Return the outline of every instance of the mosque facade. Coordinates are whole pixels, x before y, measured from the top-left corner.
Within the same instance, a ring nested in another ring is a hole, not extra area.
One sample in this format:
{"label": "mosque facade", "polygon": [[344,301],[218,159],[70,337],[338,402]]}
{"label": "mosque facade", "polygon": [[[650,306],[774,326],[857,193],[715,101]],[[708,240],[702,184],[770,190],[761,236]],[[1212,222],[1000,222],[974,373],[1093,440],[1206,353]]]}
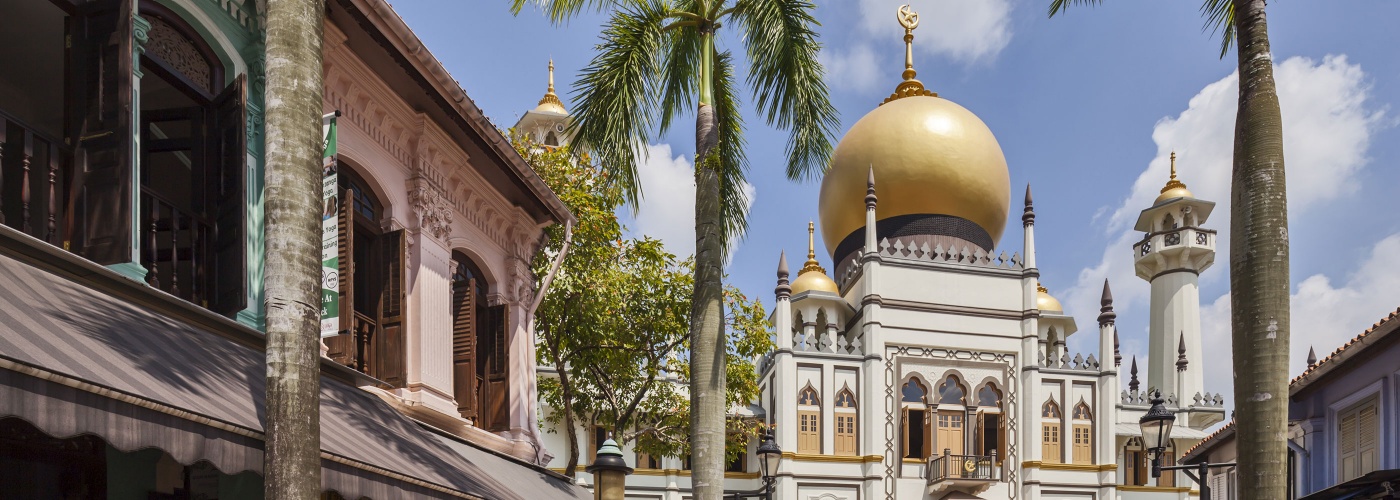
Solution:
{"label": "mosque facade", "polygon": [[[1174,172],[1152,205],[1143,208],[1134,228],[1144,236],[1131,247],[1137,276],[1151,283],[1148,356],[1142,360],[1121,358],[1111,289],[1105,281],[1100,303],[1074,306],[1100,308],[1096,325],[1081,327],[1039,280],[1033,196],[1028,186],[1020,207],[1021,241],[1002,245],[1013,208],[1008,166],[994,133],[973,112],[923,86],[912,65],[912,21],[901,12],[906,32],[906,68],[895,92],[851,127],[837,145],[821,186],[818,223],[810,223],[805,262],[792,274],[785,254],[779,258],[771,323],[777,348],[757,361],[762,393],[755,415],[771,427],[783,455],[772,498],[786,500],[949,499],[1187,499],[1199,493],[1191,478],[1169,471],[1153,479],[1138,424],[1157,390],[1178,419],[1163,465],[1207,436],[1205,430],[1225,418],[1222,395],[1209,393],[1203,379],[1198,278],[1214,261],[1217,232],[1206,225],[1215,203],[1196,198]],[[685,461],[669,456],[640,463],[624,448],[624,455],[637,472],[627,478],[628,499],[678,500],[691,498]],[[726,477],[727,490],[750,490],[759,486],[757,459],[736,462]],[[1095,336],[1093,352],[1069,352],[1068,339],[1074,334]],[[564,449],[561,433],[546,433],[548,448]],[[595,437],[580,431],[580,449],[596,449]],[[818,257],[830,258],[829,272]],[[814,236],[819,223],[822,247]]]}

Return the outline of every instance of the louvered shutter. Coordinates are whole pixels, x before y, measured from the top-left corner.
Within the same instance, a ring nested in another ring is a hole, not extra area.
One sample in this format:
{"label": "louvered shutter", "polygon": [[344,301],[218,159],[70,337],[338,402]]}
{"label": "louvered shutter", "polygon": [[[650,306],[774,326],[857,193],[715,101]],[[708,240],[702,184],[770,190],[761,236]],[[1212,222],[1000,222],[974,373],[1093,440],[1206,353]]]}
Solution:
{"label": "louvered shutter", "polygon": [[910,433],[910,422],[911,410],[907,406],[901,409],[901,420],[902,432],[901,434],[904,452],[901,457],[908,458],[918,456],[915,450],[915,444]]}
{"label": "louvered shutter", "polygon": [[405,283],[406,259],[406,233],[403,229],[384,233],[377,239],[380,275],[383,279],[380,289],[378,320],[379,327],[373,340],[376,364],[375,377],[395,387],[404,387],[406,383],[406,352],[403,324],[406,305]]}
{"label": "louvered shutter", "polygon": [[73,184],[75,209],[69,211],[70,217],[81,214],[79,221],[69,221],[66,240],[81,235],[80,251],[89,260],[105,265],[132,262],[133,184],[131,165],[132,130],[133,64],[132,40],[134,0],[98,0],[79,6],[70,26],[69,75],[77,95],[67,101],[74,104],[69,110],[70,140],[76,145],[78,174]]}
{"label": "louvered shutter", "polygon": [[1358,424],[1358,451],[1357,451],[1359,466],[1358,476],[1367,474],[1378,469],[1379,433],[1378,410],[1377,404],[1373,402],[1363,407],[1359,410],[1357,418]]}
{"label": "louvered shutter", "polygon": [[338,264],[340,301],[339,314],[340,334],[324,339],[328,349],[327,355],[336,362],[359,369],[356,347],[354,340],[354,302],[353,298],[354,284],[353,276],[355,268],[353,257],[354,234],[353,219],[353,190],[343,190],[340,195],[338,219]]}
{"label": "louvered shutter", "polygon": [[478,401],[476,356],[477,314],[476,279],[472,278],[464,282],[454,283],[453,305],[454,309],[453,326],[453,380],[454,394],[461,417],[475,421],[478,417]]}
{"label": "louvered shutter", "polygon": [[489,351],[484,361],[486,365],[485,388],[485,409],[488,431],[503,431],[508,429],[509,407],[509,375],[507,322],[505,305],[491,306],[487,311],[486,333],[490,336],[488,344]]}
{"label": "louvered shutter", "polygon": [[210,156],[209,171],[205,177],[206,198],[214,228],[213,253],[208,271],[211,279],[208,286],[209,310],[231,317],[247,307],[246,210],[247,205],[245,192],[247,163],[246,124],[246,74],[240,76],[214,100],[214,112],[210,114],[210,145],[206,150]]}
{"label": "louvered shutter", "polygon": [[1338,458],[1340,463],[1339,471],[1341,481],[1347,481],[1360,476],[1357,452],[1358,444],[1358,421],[1356,413],[1347,413],[1342,417],[1338,434],[1339,440]]}

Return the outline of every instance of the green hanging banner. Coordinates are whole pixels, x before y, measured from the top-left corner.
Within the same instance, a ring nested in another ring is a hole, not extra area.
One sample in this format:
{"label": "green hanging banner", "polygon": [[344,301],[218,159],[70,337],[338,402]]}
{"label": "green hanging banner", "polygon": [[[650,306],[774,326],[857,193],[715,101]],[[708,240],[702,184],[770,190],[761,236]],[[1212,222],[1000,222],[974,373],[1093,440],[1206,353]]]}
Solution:
{"label": "green hanging banner", "polygon": [[321,338],[336,336],[340,332],[339,267],[338,244],[339,199],[337,195],[337,135],[336,120],[340,113],[337,111],[323,116],[324,147],[323,164],[322,262],[322,279]]}

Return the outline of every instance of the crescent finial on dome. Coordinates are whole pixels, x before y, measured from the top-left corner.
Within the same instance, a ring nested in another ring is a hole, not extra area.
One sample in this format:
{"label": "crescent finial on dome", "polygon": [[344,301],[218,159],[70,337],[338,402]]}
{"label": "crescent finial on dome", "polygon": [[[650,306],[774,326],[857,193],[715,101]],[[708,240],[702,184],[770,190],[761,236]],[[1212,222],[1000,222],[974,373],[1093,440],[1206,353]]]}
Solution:
{"label": "crescent finial on dome", "polygon": [[898,20],[905,31],[904,39],[905,45],[905,68],[902,74],[903,81],[897,86],[895,92],[880,104],[882,105],[891,101],[906,97],[917,96],[939,97],[937,93],[926,89],[922,83],[915,78],[917,73],[913,67],[912,44],[914,38],[913,30],[917,28],[919,23],[919,14],[913,11],[911,6],[907,4],[901,6],[897,13]]}

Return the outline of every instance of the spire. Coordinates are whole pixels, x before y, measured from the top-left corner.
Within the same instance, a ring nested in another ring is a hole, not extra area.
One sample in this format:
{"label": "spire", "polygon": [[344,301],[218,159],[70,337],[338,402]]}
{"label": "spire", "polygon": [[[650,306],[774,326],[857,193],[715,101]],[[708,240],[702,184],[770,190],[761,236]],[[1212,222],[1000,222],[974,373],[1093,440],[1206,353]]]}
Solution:
{"label": "spire", "polygon": [[554,80],[554,66],[551,58],[549,62],[548,81],[548,86],[545,94],[538,103],[536,110],[556,112],[562,114],[566,114],[566,111],[561,101],[555,93]]}
{"label": "spire", "polygon": [[1033,209],[1032,193],[1030,184],[1028,182],[1026,189],[1023,214],[1022,218],[1024,227],[1034,225],[1035,215]]}
{"label": "spire", "polygon": [[868,173],[867,188],[867,193],[865,199],[867,210],[874,209],[877,202],[877,197],[875,191],[875,182],[873,170],[873,163],[869,169]]}
{"label": "spire", "polygon": [[1122,356],[1119,348],[1119,344],[1118,335],[1115,328],[1113,336],[1114,346],[1114,366],[1116,367],[1121,366],[1121,360]]}
{"label": "spire", "polygon": [[1307,360],[1307,368],[1310,369],[1316,367],[1318,360],[1317,356],[1313,347],[1310,346],[1308,355]]}
{"label": "spire", "polygon": [[825,270],[815,258],[814,233],[814,223],[809,221],[808,229],[809,231],[809,244],[807,260],[804,264],[803,268],[799,271],[799,275],[812,271],[816,271],[825,274]]}
{"label": "spire", "polygon": [[1186,356],[1186,351],[1184,339],[1184,332],[1180,332],[1179,339],[1178,358],[1176,362],[1176,367],[1178,371],[1182,371],[1186,370],[1188,363]]}
{"label": "spire", "polygon": [[913,67],[912,43],[914,38],[913,30],[917,28],[919,23],[919,15],[912,10],[911,6],[906,4],[900,7],[897,15],[899,23],[905,30],[904,40],[905,44],[905,68],[902,74],[903,81],[897,86],[895,92],[881,104],[884,104],[904,97],[921,96],[939,97],[937,93],[924,88],[923,84],[915,78],[917,73]]}
{"label": "spire", "polygon": [[1186,189],[1186,185],[1179,180],[1178,180],[1175,166],[1176,154],[1174,151],[1170,154],[1170,177],[1168,181],[1160,191],[1160,193],[1166,193],[1171,190],[1177,188]]}
{"label": "spire", "polygon": [[1137,392],[1140,384],[1138,378],[1138,370],[1135,355],[1131,360],[1129,388],[1131,392]]}
{"label": "spire", "polygon": [[1104,326],[1114,324],[1116,319],[1116,314],[1113,308],[1113,300],[1108,280],[1105,278],[1101,301],[1101,313],[1098,317],[1099,326]]}
{"label": "spire", "polygon": [[789,279],[789,270],[785,255],[785,251],[780,252],[780,259],[777,271],[777,285],[775,289],[775,294],[778,300],[786,299],[790,296],[791,290]]}

